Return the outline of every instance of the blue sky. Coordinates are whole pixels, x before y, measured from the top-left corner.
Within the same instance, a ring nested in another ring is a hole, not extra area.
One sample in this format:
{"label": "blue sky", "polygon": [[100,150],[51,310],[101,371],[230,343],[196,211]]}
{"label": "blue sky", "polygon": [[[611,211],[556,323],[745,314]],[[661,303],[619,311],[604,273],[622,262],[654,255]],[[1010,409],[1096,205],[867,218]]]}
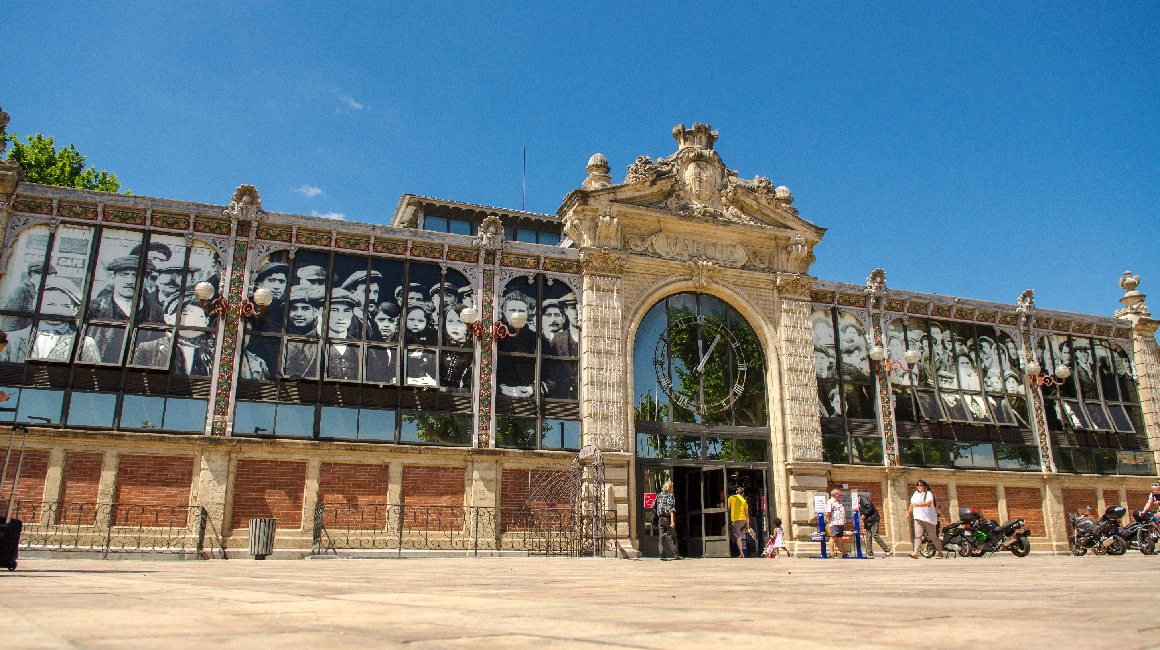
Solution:
{"label": "blue sky", "polygon": [[765,176],[792,189],[802,216],[829,229],[812,272],[825,279],[862,283],[874,267],[883,266],[892,287],[1009,302],[1031,286],[1041,307],[1109,315],[1119,305],[1117,279],[1127,267],[1140,274],[1160,313],[1160,213],[1160,6],[1157,2],[896,4],[740,3],[386,3],[212,2],[71,3],[40,1],[8,5],[0,52],[4,81],[0,104],[12,117],[10,132],[42,132],[76,144],[95,166],[111,170],[136,194],[224,204],[239,183],[256,184],[268,209],[385,224],[403,192],[518,209],[522,149],[528,148],[527,209],[553,214],[561,198],[583,180],[587,158],[597,150],[608,156],[616,182],[636,156],[672,154],[671,126],[705,121],[721,132],[716,149],[742,177]]}

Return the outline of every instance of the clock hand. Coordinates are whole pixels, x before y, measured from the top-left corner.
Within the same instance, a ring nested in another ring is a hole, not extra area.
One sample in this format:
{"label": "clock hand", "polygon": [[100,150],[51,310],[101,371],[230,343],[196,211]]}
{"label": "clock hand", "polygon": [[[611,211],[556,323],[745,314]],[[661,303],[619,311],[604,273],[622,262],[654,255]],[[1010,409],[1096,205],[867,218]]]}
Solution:
{"label": "clock hand", "polygon": [[702,373],[705,365],[721,337],[719,332],[713,340],[709,348],[695,370],[698,373]]}

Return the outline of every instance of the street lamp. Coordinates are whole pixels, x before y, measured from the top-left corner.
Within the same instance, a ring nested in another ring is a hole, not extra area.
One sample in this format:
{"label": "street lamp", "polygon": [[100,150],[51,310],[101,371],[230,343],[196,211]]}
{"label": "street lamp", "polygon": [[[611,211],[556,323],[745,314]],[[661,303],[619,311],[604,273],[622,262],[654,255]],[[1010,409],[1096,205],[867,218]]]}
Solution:
{"label": "street lamp", "polygon": [[[501,322],[494,323],[490,331],[493,337],[499,339],[516,336],[527,323],[527,315],[522,312],[513,312],[509,318],[509,322],[513,329]],[[462,322],[467,325],[470,332],[482,339],[487,332],[480,321],[478,310],[470,305],[460,310],[460,317]]]}
{"label": "street lamp", "polygon": [[[194,292],[207,312],[216,314],[222,317],[226,316],[231,305],[224,294],[216,298],[213,297],[216,292],[215,288],[210,282],[202,281],[195,285]],[[260,287],[254,291],[252,300],[244,299],[238,305],[240,318],[246,318],[258,315],[273,301],[273,293],[264,287]]]}

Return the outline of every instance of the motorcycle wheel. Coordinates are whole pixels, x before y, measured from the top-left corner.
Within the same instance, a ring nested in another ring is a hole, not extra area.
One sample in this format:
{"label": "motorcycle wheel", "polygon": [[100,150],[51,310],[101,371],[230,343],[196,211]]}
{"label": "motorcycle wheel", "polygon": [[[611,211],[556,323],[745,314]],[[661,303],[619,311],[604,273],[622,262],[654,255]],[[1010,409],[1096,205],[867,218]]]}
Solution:
{"label": "motorcycle wheel", "polygon": [[967,557],[971,555],[973,551],[972,543],[967,539],[963,538],[958,544],[958,550],[957,552],[960,557]]}
{"label": "motorcycle wheel", "polygon": [[925,558],[931,558],[936,554],[936,550],[934,545],[930,540],[924,539],[919,548],[919,553]]}
{"label": "motorcycle wheel", "polygon": [[1107,551],[1109,555],[1120,556],[1124,555],[1127,551],[1128,545],[1126,541],[1121,537],[1117,535],[1113,535],[1111,544],[1109,544]]}
{"label": "motorcycle wheel", "polygon": [[971,543],[968,544],[968,552],[969,556],[974,557],[982,557],[986,552],[986,542],[982,543],[977,543],[979,544]]}
{"label": "motorcycle wheel", "polygon": [[1140,551],[1146,555],[1152,555],[1156,553],[1156,540],[1153,536],[1148,528],[1141,528],[1137,533],[1137,544]]}
{"label": "motorcycle wheel", "polygon": [[1074,534],[1070,536],[1069,535],[1068,544],[1070,552],[1075,556],[1084,556],[1087,552],[1087,548],[1077,543],[1076,537]]}
{"label": "motorcycle wheel", "polygon": [[1010,547],[1011,553],[1017,557],[1025,557],[1030,553],[1031,547],[1029,540],[1025,537],[1019,537]]}

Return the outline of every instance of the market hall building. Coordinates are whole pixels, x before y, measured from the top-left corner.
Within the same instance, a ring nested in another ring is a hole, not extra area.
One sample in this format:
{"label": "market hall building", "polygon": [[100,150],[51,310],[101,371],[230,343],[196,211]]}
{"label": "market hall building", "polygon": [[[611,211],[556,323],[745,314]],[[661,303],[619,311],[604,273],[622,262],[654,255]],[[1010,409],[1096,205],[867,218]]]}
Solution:
{"label": "market hall building", "polygon": [[[765,536],[775,515],[784,521],[791,546],[816,550],[813,496],[834,486],[868,492],[884,514],[883,534],[899,548],[909,548],[908,497],[918,477],[928,481],[949,515],[968,505],[993,519],[1025,518],[1035,551],[1067,549],[1066,512],[1088,506],[1143,505],[1160,450],[1160,365],[1153,321],[1130,273],[1120,280],[1124,305],[1109,318],[1037,307],[1029,290],[1012,305],[898,290],[876,269],[864,286],[825,281],[809,274],[825,229],[800,216],[789,189],[760,176],[748,181],[724,164],[709,126],[675,127],[676,153],[656,161],[641,155],[615,183],[604,155],[595,154],[554,216],[404,194],[388,227],[265,211],[257,190],[243,184],[225,206],[26,184],[17,165],[0,160],[0,270],[1,389],[10,397],[0,417],[31,432],[15,493],[17,511],[36,535],[60,529],[110,538],[135,526],[187,527],[187,508],[215,546],[245,552],[250,518],[277,519],[277,550],[301,554],[354,548],[384,548],[418,530],[438,549],[529,549],[507,539],[526,527],[514,513],[579,507],[607,522],[602,547],[609,555],[658,554],[648,501],[671,478],[676,488],[680,553],[692,557],[730,554],[725,496],[744,486],[757,533]],[[568,474],[582,479],[572,492],[539,489]],[[600,461],[600,476],[580,470]]]}

